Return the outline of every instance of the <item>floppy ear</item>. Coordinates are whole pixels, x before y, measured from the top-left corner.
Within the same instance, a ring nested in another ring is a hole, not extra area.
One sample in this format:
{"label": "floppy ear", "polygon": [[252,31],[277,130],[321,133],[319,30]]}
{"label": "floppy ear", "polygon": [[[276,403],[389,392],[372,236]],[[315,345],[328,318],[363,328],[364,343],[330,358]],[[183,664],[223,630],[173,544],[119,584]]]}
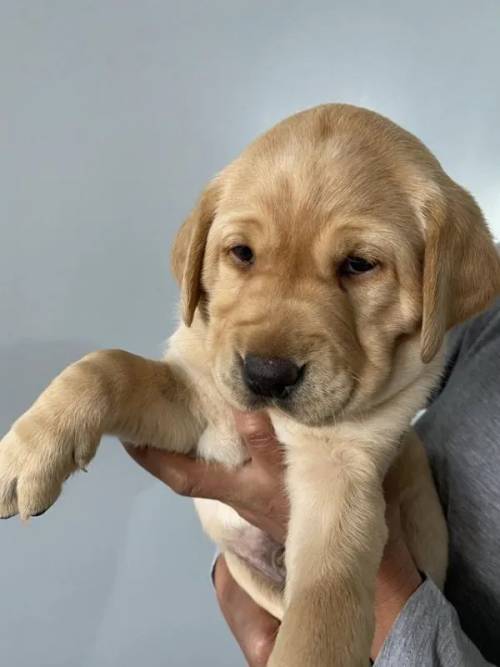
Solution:
{"label": "floppy ear", "polygon": [[219,183],[216,179],[209,184],[200,197],[196,206],[189,216],[184,222],[176,236],[171,255],[171,264],[174,275],[181,286],[182,312],[183,319],[186,325],[190,327],[202,292],[201,283],[202,270],[208,233],[216,212],[219,194]]}
{"label": "floppy ear", "polygon": [[500,292],[500,259],[483,216],[473,197],[451,181],[446,198],[436,197],[425,206],[424,216],[426,229],[426,239],[423,275],[423,314],[421,344],[421,355],[424,363],[430,362],[441,346],[445,334],[448,329],[485,309]]}

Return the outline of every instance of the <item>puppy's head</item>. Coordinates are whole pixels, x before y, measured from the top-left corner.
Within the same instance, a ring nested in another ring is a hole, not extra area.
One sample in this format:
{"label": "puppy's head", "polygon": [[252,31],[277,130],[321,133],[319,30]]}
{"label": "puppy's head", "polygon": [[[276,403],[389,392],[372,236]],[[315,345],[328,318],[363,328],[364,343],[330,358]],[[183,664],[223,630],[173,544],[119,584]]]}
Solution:
{"label": "puppy's head", "polygon": [[440,350],[446,330],[484,308],[500,290],[500,263],[483,217],[472,197],[448,178],[435,158],[416,138],[374,112],[343,105],[325,105],[288,118],[253,143],[208,186],[177,236],[173,253],[173,269],[182,285],[183,316],[186,324],[204,328],[213,376],[221,392],[231,403],[245,410],[276,406],[304,424],[321,425],[384,400],[415,380]]}

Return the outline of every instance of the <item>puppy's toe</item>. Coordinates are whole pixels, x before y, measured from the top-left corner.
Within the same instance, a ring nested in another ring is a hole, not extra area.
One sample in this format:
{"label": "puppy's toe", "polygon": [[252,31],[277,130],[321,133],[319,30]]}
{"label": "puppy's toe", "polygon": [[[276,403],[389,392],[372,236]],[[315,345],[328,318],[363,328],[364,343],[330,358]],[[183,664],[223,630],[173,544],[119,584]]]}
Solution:
{"label": "puppy's toe", "polygon": [[22,519],[40,516],[48,510],[57,499],[61,492],[62,486],[62,480],[58,477],[53,477],[48,473],[44,474],[42,473],[35,476],[23,477],[19,478],[17,492],[19,513]]}
{"label": "puppy's toe", "polygon": [[17,479],[0,479],[0,519],[7,519],[13,517],[18,513],[17,494]]}

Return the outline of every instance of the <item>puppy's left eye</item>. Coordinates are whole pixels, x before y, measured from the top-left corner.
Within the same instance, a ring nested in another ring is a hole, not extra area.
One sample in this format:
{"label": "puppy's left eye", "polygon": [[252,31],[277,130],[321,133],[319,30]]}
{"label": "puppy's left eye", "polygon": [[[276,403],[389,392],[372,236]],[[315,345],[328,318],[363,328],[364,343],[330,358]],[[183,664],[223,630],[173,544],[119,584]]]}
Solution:
{"label": "puppy's left eye", "polygon": [[376,267],[377,263],[365,259],[357,256],[348,256],[341,264],[339,268],[340,274],[344,276],[354,276],[369,272]]}
{"label": "puppy's left eye", "polygon": [[254,255],[253,251],[249,246],[243,245],[236,245],[231,248],[230,251],[231,254],[239,263],[247,265],[253,263],[254,259]]}

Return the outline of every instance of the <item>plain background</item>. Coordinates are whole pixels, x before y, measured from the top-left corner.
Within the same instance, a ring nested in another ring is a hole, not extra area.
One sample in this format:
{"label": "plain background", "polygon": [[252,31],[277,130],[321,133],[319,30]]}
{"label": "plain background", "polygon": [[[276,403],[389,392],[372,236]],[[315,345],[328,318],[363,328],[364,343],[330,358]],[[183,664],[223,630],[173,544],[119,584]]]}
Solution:
{"label": "plain background", "polygon": [[[498,235],[500,231],[500,4],[498,0],[264,1],[1,0],[0,17],[0,428],[3,433],[62,366],[93,349],[112,346],[156,357],[175,322],[176,287],[168,271],[168,250],[173,234],[205,182],[257,134],[291,112],[326,101],[345,101],[377,109],[417,134],[438,155],[450,175],[473,191]],[[189,501],[178,498],[134,465],[116,441],[106,440],[88,475],[77,475],[66,487],[61,501],[43,517],[23,526],[16,519],[0,524],[0,661],[13,667],[180,667],[213,664],[224,667],[244,664],[218,613],[207,574],[213,549],[202,534]]]}

